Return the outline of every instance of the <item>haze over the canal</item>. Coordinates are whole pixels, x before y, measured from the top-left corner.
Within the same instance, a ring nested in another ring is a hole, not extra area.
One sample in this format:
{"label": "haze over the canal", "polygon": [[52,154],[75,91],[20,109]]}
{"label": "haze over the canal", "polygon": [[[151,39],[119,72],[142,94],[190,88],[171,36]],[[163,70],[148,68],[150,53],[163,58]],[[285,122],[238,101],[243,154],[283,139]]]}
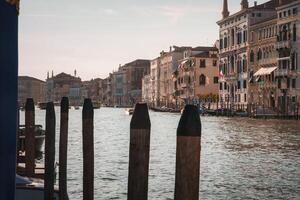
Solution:
{"label": "haze over the canal", "polygon": [[[175,0],[167,0],[163,1],[155,0],[149,1],[127,0],[122,1],[112,0],[108,1],[100,0],[92,0],[86,1],[74,0],[70,1],[62,0],[41,1],[27,0],[21,1],[19,43],[20,48],[19,56],[20,60],[19,71],[20,75],[28,75],[44,80],[48,71],[54,70],[56,74],[63,71],[71,74],[76,69],[80,77],[85,80],[97,77],[106,77],[113,69],[117,69],[118,65],[131,61],[137,58],[154,59],[162,49],[168,50],[170,45],[187,46],[212,45],[218,37],[218,28],[216,23],[221,17],[222,0],[207,1],[199,0],[189,0],[185,1]],[[231,13],[239,9],[240,0],[231,0],[228,5]],[[253,0],[251,0],[249,5],[253,5]],[[266,0],[260,0],[260,4]]]}

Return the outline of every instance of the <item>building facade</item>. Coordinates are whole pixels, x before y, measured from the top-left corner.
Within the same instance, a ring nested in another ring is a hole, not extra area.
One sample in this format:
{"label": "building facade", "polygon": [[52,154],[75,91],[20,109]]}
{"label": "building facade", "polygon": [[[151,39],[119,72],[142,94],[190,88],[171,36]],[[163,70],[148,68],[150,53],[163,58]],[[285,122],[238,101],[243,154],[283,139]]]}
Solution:
{"label": "building facade", "polygon": [[40,80],[32,77],[26,76],[19,76],[18,79],[18,99],[19,105],[25,105],[27,97],[28,98],[33,98],[35,104],[39,103],[40,102],[44,102],[45,100],[45,88],[46,84],[45,81]]}
{"label": "building facade", "polygon": [[278,95],[277,99],[279,111],[283,114],[289,114],[294,112],[296,107],[300,105],[300,76],[299,78],[300,70],[300,65],[299,67],[300,59],[300,1],[280,1],[280,5],[276,8],[277,14],[277,28],[278,26],[277,48],[279,57],[278,58],[278,68],[275,72],[275,76],[277,81]]}
{"label": "building facade", "polygon": [[220,83],[220,89],[219,93],[220,97],[220,102],[223,106],[224,102],[231,107],[236,106],[246,106],[248,103],[249,94],[248,85],[250,79],[249,62],[249,30],[252,25],[263,21],[274,16],[276,13],[275,8],[278,3],[277,0],[272,0],[258,6],[256,2],[250,8],[247,0],[241,0],[241,10],[231,15],[228,10],[228,5],[227,0],[224,0],[223,5],[223,13],[222,11],[223,18],[216,23],[219,25],[219,60],[220,64],[219,69],[221,76],[219,81]]}
{"label": "building facade", "polygon": [[46,82],[46,101],[49,102],[51,101],[56,102],[60,102],[62,97],[69,97],[70,106],[71,105],[80,105],[82,100],[82,96],[81,91],[82,83],[80,78],[76,76],[76,72],[73,77],[71,74],[61,73],[55,76],[54,77],[53,72],[51,77],[48,76]]}
{"label": "building facade", "polygon": [[176,71],[173,75],[174,86],[175,88],[176,103],[177,107],[181,107],[187,103],[198,104],[205,101],[209,100],[216,100],[218,96],[219,87],[218,76],[218,49],[215,47],[197,47],[195,48],[191,48],[184,51],[184,58],[179,61],[178,69]]}
{"label": "building facade", "polygon": [[277,86],[275,76],[275,72],[277,68],[277,62],[278,54],[276,49],[277,35],[277,19],[276,15],[263,21],[255,24],[252,24],[249,30],[250,31],[249,44],[249,77],[250,75],[249,84],[249,96],[248,103],[271,111],[276,112],[276,100],[278,95],[277,90]]}

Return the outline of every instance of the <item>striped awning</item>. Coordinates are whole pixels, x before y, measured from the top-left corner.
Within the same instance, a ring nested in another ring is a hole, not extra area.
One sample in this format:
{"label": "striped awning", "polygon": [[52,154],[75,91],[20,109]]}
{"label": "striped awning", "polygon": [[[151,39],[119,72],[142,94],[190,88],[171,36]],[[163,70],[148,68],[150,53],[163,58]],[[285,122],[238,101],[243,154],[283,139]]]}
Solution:
{"label": "striped awning", "polygon": [[267,67],[263,67],[261,68],[253,75],[256,76],[268,75],[271,74],[275,69],[276,71],[277,67],[271,67],[265,68]]}

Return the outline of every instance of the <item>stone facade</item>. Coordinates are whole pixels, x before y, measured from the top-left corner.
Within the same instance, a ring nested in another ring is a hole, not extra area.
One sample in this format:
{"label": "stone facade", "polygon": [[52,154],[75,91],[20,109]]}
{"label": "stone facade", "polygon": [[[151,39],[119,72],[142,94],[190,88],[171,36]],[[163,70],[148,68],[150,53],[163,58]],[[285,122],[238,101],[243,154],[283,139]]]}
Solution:
{"label": "stone facade", "polygon": [[277,81],[278,89],[278,96],[277,98],[278,108],[282,114],[289,114],[294,112],[295,106],[300,104],[300,65],[299,67],[300,59],[300,1],[287,1],[291,3],[287,3],[286,4],[284,0],[280,6],[281,7],[277,7],[277,25],[278,29],[277,48],[279,57],[278,58],[278,68],[275,72],[275,76]]}
{"label": "stone facade", "polygon": [[69,74],[63,73],[61,73],[55,76],[54,76],[52,72],[52,77],[50,78],[48,77],[46,81],[46,101],[49,102],[51,101],[56,102],[60,102],[62,97],[69,97],[70,105],[78,105],[82,103],[82,96],[86,96],[84,94],[82,95],[81,93],[81,89],[82,83],[80,78]]}
{"label": "stone facade", "polygon": [[[241,10],[231,15],[223,15],[223,19],[217,22],[219,26],[219,59],[220,65],[219,70],[221,75],[222,75],[219,81],[221,90],[219,91],[221,104],[227,103],[231,106],[243,106],[247,105],[249,96],[248,85],[250,79],[249,62],[249,30],[252,25],[273,17],[276,13],[275,8],[277,4],[277,1],[273,0],[267,2],[263,4],[258,5],[255,3],[253,7],[249,7],[248,2],[243,0],[241,3]],[[227,3],[224,3],[223,14],[227,9]]]}
{"label": "stone facade", "polygon": [[176,105],[180,107],[187,103],[191,103],[195,104],[210,99],[217,98],[219,89],[218,88],[218,49],[214,47],[197,47],[195,48],[191,48],[184,51],[184,58],[179,61],[178,69],[176,71],[173,75],[174,87],[175,87]]}
{"label": "stone facade", "polygon": [[270,18],[262,22],[254,24],[250,27],[249,48],[249,77],[250,75],[249,84],[249,96],[248,103],[251,104],[257,105],[261,107],[271,109],[272,111],[276,111],[276,100],[278,95],[277,92],[277,86],[275,76],[275,72],[277,68],[277,62],[278,54],[276,50],[277,30],[277,25],[276,14]]}
{"label": "stone facade", "polygon": [[44,102],[45,100],[45,88],[46,84],[45,81],[40,80],[32,77],[26,76],[19,76],[18,79],[18,99],[19,105],[23,105],[26,103],[26,99],[29,98],[33,98],[35,104],[36,104],[40,102]]}

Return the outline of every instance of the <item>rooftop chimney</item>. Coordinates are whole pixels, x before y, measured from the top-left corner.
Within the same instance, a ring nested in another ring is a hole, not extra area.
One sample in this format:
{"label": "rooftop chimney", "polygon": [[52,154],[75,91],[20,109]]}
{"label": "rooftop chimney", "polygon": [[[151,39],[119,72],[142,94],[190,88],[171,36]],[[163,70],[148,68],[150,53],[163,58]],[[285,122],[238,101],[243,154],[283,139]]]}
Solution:
{"label": "rooftop chimney", "polygon": [[257,5],[257,1],[254,1],[254,7],[258,6]]}

